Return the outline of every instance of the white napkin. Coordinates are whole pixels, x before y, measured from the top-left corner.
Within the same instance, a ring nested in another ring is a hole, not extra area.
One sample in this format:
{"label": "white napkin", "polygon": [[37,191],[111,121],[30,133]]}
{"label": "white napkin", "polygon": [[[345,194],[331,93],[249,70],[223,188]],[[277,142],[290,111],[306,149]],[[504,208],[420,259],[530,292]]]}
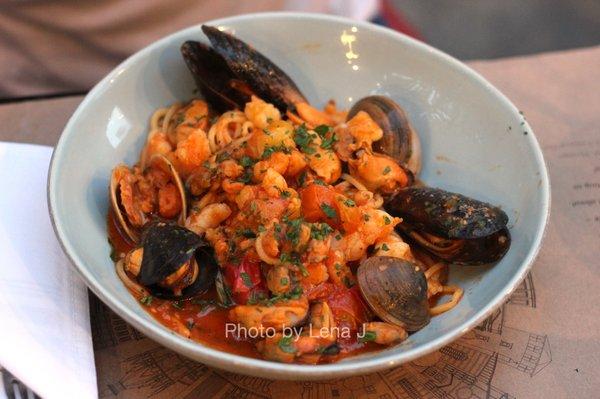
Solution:
{"label": "white napkin", "polygon": [[0,364],[43,398],[97,398],[97,387],[89,318],[88,299],[86,287],[76,274],[60,247],[52,229],[47,209],[46,192],[47,171],[52,151],[50,147],[0,142]]}

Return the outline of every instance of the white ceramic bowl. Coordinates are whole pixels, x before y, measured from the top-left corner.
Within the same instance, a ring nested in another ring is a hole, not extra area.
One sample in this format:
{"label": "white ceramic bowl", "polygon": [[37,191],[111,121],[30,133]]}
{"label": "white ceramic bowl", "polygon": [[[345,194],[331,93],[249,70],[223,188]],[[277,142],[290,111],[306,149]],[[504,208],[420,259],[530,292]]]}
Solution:
{"label": "white ceramic bowl", "polygon": [[432,320],[429,325],[398,346],[327,365],[291,365],[247,358],[218,351],[178,336],[152,319],[127,291],[115,273],[107,240],[106,221],[110,170],[119,162],[135,163],[148,130],[149,118],[154,110],[167,104],[192,98],[195,86],[179,52],[180,44],[189,39],[206,41],[199,26],[180,31],[153,44],[130,57],[101,81],[87,96],[70,119],[55,150],[50,169],[48,194],[49,206],[56,233],[66,253],[92,291],[112,309],[147,336],[180,353],[209,365],[236,372],[271,378],[294,379],[320,379],[367,373],[401,364],[433,351],[450,342],[476,325],[505,300],[526,274],[540,247],[549,209],[549,184],[542,154],[531,129],[517,110],[498,90],[462,63],[441,52],[398,33],[374,25],[329,16],[289,13],[268,13],[239,16],[208,22],[234,33],[268,56],[293,78],[312,104],[321,106],[332,97],[343,107],[348,107],[359,98],[374,93],[389,95],[405,108],[422,141],[424,164],[421,178],[428,184],[455,191],[502,206],[509,216],[513,243],[506,257],[495,266],[451,268],[450,281],[463,287],[466,293],[457,308]]}

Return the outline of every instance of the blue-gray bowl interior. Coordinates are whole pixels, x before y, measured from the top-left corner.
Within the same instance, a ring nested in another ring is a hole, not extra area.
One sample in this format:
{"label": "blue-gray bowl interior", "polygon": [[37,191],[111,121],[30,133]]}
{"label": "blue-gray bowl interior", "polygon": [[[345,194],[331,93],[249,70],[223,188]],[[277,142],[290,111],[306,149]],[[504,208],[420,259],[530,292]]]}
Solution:
{"label": "blue-gray bowl interior", "polygon": [[465,288],[464,298],[454,310],[433,319],[430,324],[400,345],[375,353],[348,359],[337,364],[317,366],[285,365],[241,357],[216,351],[176,335],[153,320],[127,291],[115,273],[107,237],[106,223],[109,178],[112,168],[120,162],[135,163],[148,131],[150,116],[154,110],[176,101],[185,101],[194,97],[195,86],[179,52],[179,45],[188,39],[206,41],[199,26],[181,31],[156,43],[133,56],[117,68],[93,89],[70,120],[55,151],[50,175],[49,202],[57,234],[65,250],[91,289],[115,311],[150,337],[192,358],[229,370],[277,378],[322,378],[369,371],[398,364],[428,353],[464,333],[504,300],[522,278],[537,253],[548,211],[548,180],[539,147],[529,126],[513,105],[488,83],[458,62],[436,50],[393,32],[367,24],[331,17],[296,14],[258,14],[216,21],[212,23],[233,32],[267,55],[293,78],[312,104],[321,106],[332,97],[344,109],[361,97],[371,94],[388,94],[406,110],[421,139],[423,152],[422,180],[428,184],[463,193],[501,206],[509,216],[513,243],[506,257],[495,266],[451,267],[450,282]]}

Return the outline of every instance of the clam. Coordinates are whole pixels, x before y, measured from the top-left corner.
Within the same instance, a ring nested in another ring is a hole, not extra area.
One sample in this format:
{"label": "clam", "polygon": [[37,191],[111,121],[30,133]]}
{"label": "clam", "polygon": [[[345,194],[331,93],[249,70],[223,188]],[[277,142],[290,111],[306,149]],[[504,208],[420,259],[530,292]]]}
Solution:
{"label": "clam", "polygon": [[274,104],[282,112],[295,109],[295,104],[307,101],[291,78],[275,64],[265,56],[241,40],[230,34],[211,26],[203,25],[202,30],[208,38],[212,47],[195,41],[188,41],[184,43],[181,49],[183,57],[195,80],[198,87],[207,100],[216,108],[221,111],[236,108],[242,108],[249,99],[251,94],[255,94],[267,102]]}
{"label": "clam", "polygon": [[[159,298],[170,299],[185,299],[208,290],[214,283],[218,268],[212,249],[202,238],[193,232],[172,222],[156,220],[148,224],[143,234],[141,246],[128,253],[124,259],[117,265],[118,274],[128,287],[139,293],[147,292]],[[135,280],[130,279],[130,275],[134,276]]]}
{"label": "clam", "polygon": [[509,249],[511,241],[510,234],[507,228],[508,217],[504,211],[490,204],[467,197],[463,195],[431,187],[409,187],[398,192],[386,201],[384,207],[391,214],[404,220],[396,228],[429,252],[445,260],[458,264],[483,264],[497,261],[503,257]]}
{"label": "clam", "polygon": [[363,98],[353,105],[348,113],[347,120],[351,119],[360,111],[366,112],[383,131],[383,137],[379,140],[373,143],[373,147],[374,151],[385,154],[393,158],[401,165],[417,176],[421,168],[421,150],[419,138],[409,121],[405,112],[398,104],[388,97],[378,95],[374,95]]}
{"label": "clam", "polygon": [[361,262],[357,270],[357,281],[362,294],[369,306],[378,317],[387,322],[400,326],[408,331],[417,331],[429,323],[430,319],[427,295],[427,281],[422,269],[417,265],[406,260],[394,257],[382,256],[373,256]]}
{"label": "clam", "polygon": [[184,224],[187,214],[187,209],[185,188],[173,164],[164,156],[159,153],[151,157],[145,170],[140,174],[123,164],[119,165],[113,169],[110,182],[109,193],[112,207],[116,219],[120,228],[133,243],[138,243],[140,239],[140,232],[143,227],[152,217],[152,211],[147,209],[148,205],[143,205],[138,197],[139,190],[138,183],[150,169],[155,168],[165,172],[168,177],[168,182],[174,184],[177,189],[181,203],[181,210],[177,216],[177,220],[180,224]]}

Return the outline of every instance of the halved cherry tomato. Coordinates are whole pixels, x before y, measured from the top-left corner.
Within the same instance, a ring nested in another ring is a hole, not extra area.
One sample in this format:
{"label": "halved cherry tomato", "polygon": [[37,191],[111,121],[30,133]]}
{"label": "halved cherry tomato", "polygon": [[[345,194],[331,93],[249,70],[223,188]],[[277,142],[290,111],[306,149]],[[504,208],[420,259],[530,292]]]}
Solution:
{"label": "halved cherry tomato", "polygon": [[313,183],[309,185],[301,191],[302,213],[305,219],[309,222],[316,222],[323,221],[335,225],[339,223],[339,216],[337,203],[335,199],[336,193],[334,189],[323,185]]}
{"label": "halved cherry tomato", "polygon": [[357,331],[362,324],[371,319],[371,313],[363,299],[358,286],[354,286],[350,289],[331,283],[324,283],[305,291],[310,301],[320,300],[327,302],[332,311],[335,321],[339,327],[346,327],[353,331]]}
{"label": "halved cherry tomato", "polygon": [[358,330],[363,323],[369,320],[370,316],[370,312],[360,293],[358,285],[348,289],[337,286],[339,288],[328,296],[326,300],[331,309],[337,324],[341,327],[348,327],[352,331]]}
{"label": "halved cherry tomato", "polygon": [[261,275],[260,262],[252,259],[247,255],[239,265],[231,264],[224,265],[224,274],[225,282],[230,289],[234,300],[237,304],[246,304],[251,297],[257,297],[261,295],[267,296],[267,291]]}

